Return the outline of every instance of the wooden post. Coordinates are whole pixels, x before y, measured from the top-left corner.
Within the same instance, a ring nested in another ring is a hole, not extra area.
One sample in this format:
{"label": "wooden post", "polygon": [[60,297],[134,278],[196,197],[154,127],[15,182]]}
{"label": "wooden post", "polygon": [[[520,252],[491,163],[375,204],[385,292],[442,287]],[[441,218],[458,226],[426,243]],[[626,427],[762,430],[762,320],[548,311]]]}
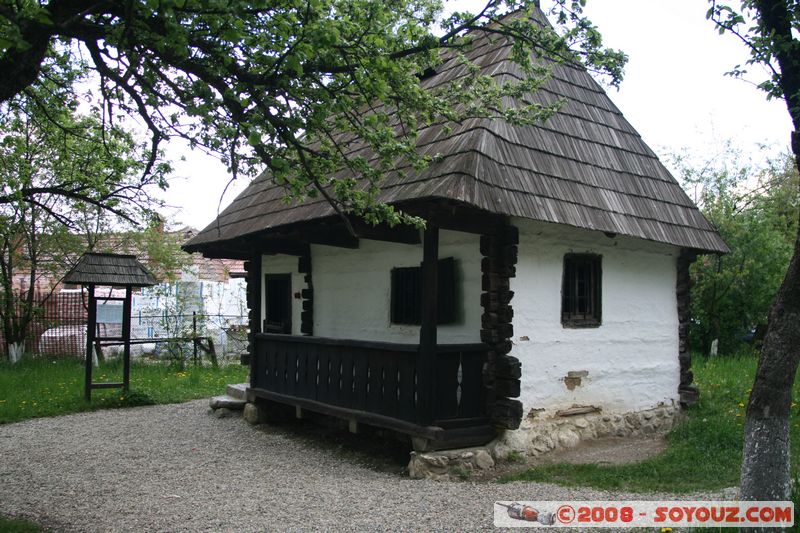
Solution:
{"label": "wooden post", "polygon": [[245,262],[244,266],[247,273],[246,282],[246,291],[247,305],[249,309],[248,316],[249,333],[248,334],[248,345],[247,349],[250,359],[250,374],[249,378],[251,387],[254,382],[254,377],[259,370],[257,366],[256,347],[255,335],[261,331],[262,325],[261,307],[262,305],[262,257],[260,254],[253,256],[250,260]]}
{"label": "wooden post", "polygon": [[131,310],[132,288],[130,285],[126,285],[125,299],[123,303],[122,332],[124,345],[123,360],[123,390],[128,392],[130,379],[130,367],[131,347],[130,343],[131,337]]}
{"label": "wooden post", "polygon": [[193,338],[193,364],[197,367],[198,359],[198,343],[197,328],[197,324],[196,311],[192,311],[192,316]]}
{"label": "wooden post", "polygon": [[92,378],[92,353],[94,341],[96,334],[96,311],[95,286],[91,284],[88,287],[88,304],[87,327],[86,349],[85,358],[85,399],[91,402]]}
{"label": "wooden post", "polygon": [[683,249],[677,260],[677,277],[676,290],[678,317],[679,351],[678,355],[680,371],[679,390],[679,402],[684,407],[694,405],[699,399],[700,392],[697,385],[693,383],[693,374],[691,370],[691,354],[689,347],[691,288],[692,281],[690,274],[691,263],[696,259],[696,253]]}
{"label": "wooden post", "polygon": [[437,321],[438,297],[438,257],[439,231],[438,227],[429,221],[424,233],[423,246],[423,260],[421,268],[422,285],[420,337],[417,366],[417,372],[419,423],[424,424],[429,424],[433,422],[435,405],[434,399],[436,384]]}

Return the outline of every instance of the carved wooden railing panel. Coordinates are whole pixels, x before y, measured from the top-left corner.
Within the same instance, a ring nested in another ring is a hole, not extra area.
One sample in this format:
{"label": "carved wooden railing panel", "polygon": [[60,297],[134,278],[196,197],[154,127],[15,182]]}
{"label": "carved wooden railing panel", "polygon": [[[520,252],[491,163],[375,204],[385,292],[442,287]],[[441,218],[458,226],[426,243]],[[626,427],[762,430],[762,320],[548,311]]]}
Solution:
{"label": "carved wooden railing panel", "polygon": [[[417,407],[417,345],[332,339],[271,334],[257,334],[251,381],[256,393],[261,390],[341,408],[372,413],[413,423],[420,422]],[[481,418],[485,415],[485,406],[482,370],[486,356],[486,347],[480,344],[464,345],[440,345],[437,350],[434,419],[438,421]]]}

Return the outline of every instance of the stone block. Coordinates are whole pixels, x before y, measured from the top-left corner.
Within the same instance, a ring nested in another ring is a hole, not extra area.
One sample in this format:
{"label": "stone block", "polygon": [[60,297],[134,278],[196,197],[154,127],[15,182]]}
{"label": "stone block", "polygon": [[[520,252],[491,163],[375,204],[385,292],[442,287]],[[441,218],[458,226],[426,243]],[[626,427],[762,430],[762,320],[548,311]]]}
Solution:
{"label": "stone block", "polygon": [[260,424],[266,421],[266,414],[264,408],[260,407],[253,403],[247,403],[244,408],[243,413],[243,417],[249,424],[254,425]]}
{"label": "stone block", "polygon": [[562,447],[567,448],[572,448],[578,445],[580,441],[579,435],[570,429],[565,429],[558,432],[558,442]]}
{"label": "stone block", "polygon": [[478,450],[474,456],[474,463],[476,467],[482,470],[487,470],[492,468],[495,466],[495,462],[489,453],[485,450]]}

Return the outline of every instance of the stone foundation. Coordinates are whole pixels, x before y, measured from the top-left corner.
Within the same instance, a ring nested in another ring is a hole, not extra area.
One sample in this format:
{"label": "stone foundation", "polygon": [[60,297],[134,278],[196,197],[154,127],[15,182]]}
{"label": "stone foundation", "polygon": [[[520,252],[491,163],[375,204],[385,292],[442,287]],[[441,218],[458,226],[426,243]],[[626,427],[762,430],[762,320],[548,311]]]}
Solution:
{"label": "stone foundation", "polygon": [[416,479],[426,478],[435,480],[468,479],[477,471],[488,470],[495,466],[495,461],[486,447],[429,452],[423,453],[411,452],[411,457],[408,468],[410,477]]}
{"label": "stone foundation", "polygon": [[412,453],[409,465],[409,475],[413,478],[427,478],[440,480],[469,478],[475,471],[492,469],[496,461],[507,461],[513,456],[536,456],[556,450],[573,448],[582,441],[608,437],[640,437],[666,433],[680,421],[680,410],[670,405],[647,410],[618,414],[607,414],[595,412],[545,418],[536,415],[527,417],[517,430],[508,431],[484,447],[423,453]]}

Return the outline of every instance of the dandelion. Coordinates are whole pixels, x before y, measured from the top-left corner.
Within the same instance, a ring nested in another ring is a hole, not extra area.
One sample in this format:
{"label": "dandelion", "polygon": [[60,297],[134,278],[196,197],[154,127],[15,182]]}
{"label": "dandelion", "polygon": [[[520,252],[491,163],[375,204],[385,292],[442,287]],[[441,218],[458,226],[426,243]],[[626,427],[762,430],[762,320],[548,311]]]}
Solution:
{"label": "dandelion", "polygon": [[661,529],[661,533],[669,533],[673,531],[672,528],[668,527],[662,527]]}

